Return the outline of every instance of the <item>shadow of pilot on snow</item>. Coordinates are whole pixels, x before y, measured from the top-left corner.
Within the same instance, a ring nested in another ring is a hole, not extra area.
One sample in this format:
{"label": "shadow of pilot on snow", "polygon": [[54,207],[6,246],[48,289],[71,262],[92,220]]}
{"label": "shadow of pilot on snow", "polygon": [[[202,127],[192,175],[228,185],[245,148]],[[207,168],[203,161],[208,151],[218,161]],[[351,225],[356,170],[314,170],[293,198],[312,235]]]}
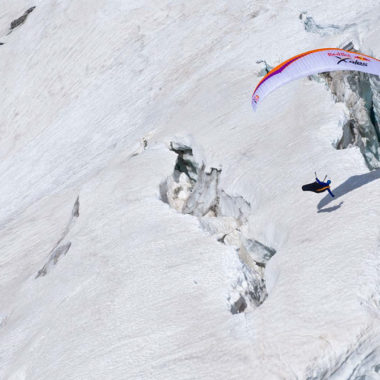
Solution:
{"label": "shadow of pilot on snow", "polygon": [[342,201],[337,205],[335,205],[331,207],[318,209],[318,213],[329,212],[330,212],[334,211],[338,209],[342,206],[344,202]]}
{"label": "shadow of pilot on snow", "polygon": [[380,169],[378,169],[373,171],[359,175],[352,176],[336,188],[332,190],[336,198],[332,198],[328,193],[317,205],[318,212],[330,212],[340,208],[343,202],[338,205],[327,208],[323,208],[336,199],[373,181],[380,179]]}

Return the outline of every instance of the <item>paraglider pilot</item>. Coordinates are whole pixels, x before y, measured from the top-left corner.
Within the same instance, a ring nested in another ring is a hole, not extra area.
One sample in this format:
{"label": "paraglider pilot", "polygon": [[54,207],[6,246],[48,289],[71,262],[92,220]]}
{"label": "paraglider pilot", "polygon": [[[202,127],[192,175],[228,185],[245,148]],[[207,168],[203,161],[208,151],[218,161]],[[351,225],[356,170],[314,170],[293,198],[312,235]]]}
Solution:
{"label": "paraglider pilot", "polygon": [[315,182],[308,184],[302,186],[302,190],[305,191],[311,191],[316,193],[320,193],[326,191],[326,189],[333,198],[334,196],[330,189],[330,185],[331,181],[329,180],[326,181],[328,182],[324,182],[327,176],[325,177],[323,181],[321,181],[318,179],[316,174],[315,173],[316,180]]}

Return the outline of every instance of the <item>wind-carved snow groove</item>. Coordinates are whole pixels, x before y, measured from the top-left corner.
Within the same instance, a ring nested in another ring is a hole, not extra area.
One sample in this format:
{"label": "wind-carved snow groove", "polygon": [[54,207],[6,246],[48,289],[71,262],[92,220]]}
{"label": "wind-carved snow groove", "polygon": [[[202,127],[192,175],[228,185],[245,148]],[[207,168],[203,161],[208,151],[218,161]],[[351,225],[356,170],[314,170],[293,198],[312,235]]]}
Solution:
{"label": "wind-carved snow groove", "polygon": [[66,255],[70,248],[72,243],[69,241],[64,244],[64,241],[71,229],[76,220],[79,216],[79,195],[74,204],[71,217],[61,237],[51,251],[48,260],[44,266],[39,270],[35,278],[43,277],[50,271],[53,266],[57,264],[59,260],[62,256]]}
{"label": "wind-carved snow groove", "polygon": [[135,146],[133,150],[133,152],[129,157],[129,158],[133,158],[139,155],[147,149],[151,139],[154,133],[154,131],[150,131],[150,132],[143,136],[140,140]]}
{"label": "wind-carved snow groove", "polygon": [[356,24],[348,24],[341,26],[332,24],[322,25],[317,24],[311,16],[307,16],[306,10],[299,15],[299,19],[303,22],[305,31],[318,34],[322,36],[327,36],[335,34],[342,33],[351,28],[356,26]]}
{"label": "wind-carved snow groove", "polygon": [[12,21],[10,25],[10,29],[8,34],[9,34],[16,28],[24,23],[29,15],[36,7],[34,6],[32,6],[24,12],[24,14],[20,17]]}
{"label": "wind-carved snow groove", "polygon": [[147,138],[143,137],[140,142],[140,146],[139,147],[135,152],[131,154],[130,158],[136,157],[137,156],[147,149],[148,145],[148,141]]}
{"label": "wind-carved snow groove", "polygon": [[358,146],[365,159],[369,169],[380,168],[380,79],[376,76],[360,72],[350,71],[337,71],[327,73],[319,74],[324,79],[336,102],[341,102],[346,105],[348,114],[343,122],[343,131],[342,136],[336,144],[336,149],[344,149],[353,146]]}
{"label": "wind-carved snow groove", "polygon": [[232,196],[226,193],[220,186],[220,177],[223,169],[213,167],[207,168],[205,162],[194,157],[192,146],[172,141],[169,148],[177,154],[177,158],[172,176],[168,177],[160,186],[160,192],[161,200],[180,212],[198,217],[201,227],[221,243],[235,247],[240,259],[241,265],[236,279],[232,285],[232,291],[228,298],[231,313],[235,314],[248,310],[248,306],[255,308],[264,302],[267,296],[264,278],[265,264],[277,252],[272,248],[268,247],[254,239],[245,237],[244,231],[248,222],[247,218],[251,211],[251,205],[241,196]]}
{"label": "wind-carved snow groove", "polygon": [[372,334],[368,335],[369,330],[363,330],[356,338],[356,340],[340,352],[334,351],[334,359],[331,357],[320,358],[306,368],[306,372],[303,378],[307,380],[334,379],[345,379],[349,380],[370,379],[379,379],[380,365],[378,361],[380,347],[378,345],[378,337]]}

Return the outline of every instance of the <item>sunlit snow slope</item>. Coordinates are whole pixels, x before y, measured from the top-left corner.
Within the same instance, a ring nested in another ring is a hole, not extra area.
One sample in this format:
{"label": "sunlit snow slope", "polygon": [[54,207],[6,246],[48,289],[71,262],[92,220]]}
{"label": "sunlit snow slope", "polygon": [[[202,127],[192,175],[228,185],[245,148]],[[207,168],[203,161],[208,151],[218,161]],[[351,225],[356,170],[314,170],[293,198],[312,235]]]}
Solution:
{"label": "sunlit snow slope", "polygon": [[[379,1],[308,1],[304,0],[170,1],[135,0],[49,1],[4,0],[1,5],[0,22],[0,304],[0,379],[23,379],[375,379],[380,378],[380,248],[380,182],[378,172],[369,172],[360,150],[356,146],[335,150],[349,113],[346,105],[336,101],[323,81],[307,78],[288,84],[267,97],[254,114],[249,103],[253,89],[265,72],[262,60],[272,67],[300,52],[323,47],[342,47],[349,43],[362,52],[380,58]],[[313,181],[314,171],[329,175],[337,198],[300,191],[302,185]],[[185,163],[197,176],[196,186],[183,171],[178,158],[186,150]],[[259,301],[251,296],[258,272],[265,287]],[[274,255],[264,263],[257,261],[257,246]],[[193,194],[193,208],[186,214],[178,212]],[[207,215],[198,215],[208,201]]]}

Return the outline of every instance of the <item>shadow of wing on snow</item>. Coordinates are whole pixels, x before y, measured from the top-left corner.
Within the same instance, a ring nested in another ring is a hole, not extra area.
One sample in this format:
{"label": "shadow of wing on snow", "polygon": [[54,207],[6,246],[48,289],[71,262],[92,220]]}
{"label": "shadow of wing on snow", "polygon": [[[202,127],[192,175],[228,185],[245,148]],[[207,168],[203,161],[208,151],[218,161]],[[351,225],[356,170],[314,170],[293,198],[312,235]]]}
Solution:
{"label": "shadow of wing on snow", "polygon": [[331,190],[335,196],[333,199],[328,193],[317,205],[318,212],[324,212],[333,211],[341,206],[342,202],[337,206],[330,207],[329,210],[323,208],[335,200],[350,192],[359,188],[375,180],[380,179],[380,169],[377,169],[368,173],[352,176],[336,188]]}

